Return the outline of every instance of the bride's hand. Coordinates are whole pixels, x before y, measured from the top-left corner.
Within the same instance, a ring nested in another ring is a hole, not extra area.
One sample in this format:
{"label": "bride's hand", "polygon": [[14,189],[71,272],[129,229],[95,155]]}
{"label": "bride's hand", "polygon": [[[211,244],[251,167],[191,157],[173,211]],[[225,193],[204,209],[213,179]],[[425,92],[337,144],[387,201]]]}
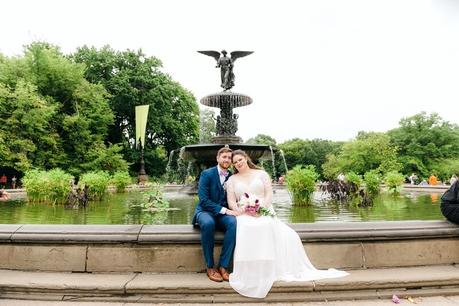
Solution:
{"label": "bride's hand", "polygon": [[227,209],[226,212],[227,215],[238,216],[241,214],[239,211],[238,211]]}

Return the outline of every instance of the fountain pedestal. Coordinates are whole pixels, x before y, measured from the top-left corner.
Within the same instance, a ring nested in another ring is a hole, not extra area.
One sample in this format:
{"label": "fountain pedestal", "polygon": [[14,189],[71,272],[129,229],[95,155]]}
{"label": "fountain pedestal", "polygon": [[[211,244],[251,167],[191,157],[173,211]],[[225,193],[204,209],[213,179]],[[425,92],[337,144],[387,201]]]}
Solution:
{"label": "fountain pedestal", "polygon": [[195,162],[201,168],[207,168],[215,165],[217,152],[224,144],[232,149],[242,149],[249,155],[253,162],[257,163],[260,160],[267,160],[272,159],[272,148],[267,145],[261,145],[243,144],[241,137],[236,135],[238,128],[237,120],[239,116],[232,112],[234,108],[250,105],[253,99],[244,94],[236,93],[229,91],[224,91],[206,96],[200,100],[201,104],[211,107],[220,108],[220,114],[215,118],[216,124],[217,136],[213,137],[210,144],[205,144],[189,145],[181,148],[180,156],[185,160]]}

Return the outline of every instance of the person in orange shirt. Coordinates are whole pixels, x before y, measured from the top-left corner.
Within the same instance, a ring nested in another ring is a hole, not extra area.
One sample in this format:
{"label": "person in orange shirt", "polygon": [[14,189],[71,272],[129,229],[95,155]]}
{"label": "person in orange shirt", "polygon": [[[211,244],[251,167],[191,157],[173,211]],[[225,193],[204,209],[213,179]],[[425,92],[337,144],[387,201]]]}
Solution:
{"label": "person in orange shirt", "polygon": [[429,185],[437,185],[438,181],[437,177],[433,174],[429,177],[428,181]]}
{"label": "person in orange shirt", "polygon": [[7,181],[7,177],[4,173],[0,178],[0,185],[2,188],[6,188]]}

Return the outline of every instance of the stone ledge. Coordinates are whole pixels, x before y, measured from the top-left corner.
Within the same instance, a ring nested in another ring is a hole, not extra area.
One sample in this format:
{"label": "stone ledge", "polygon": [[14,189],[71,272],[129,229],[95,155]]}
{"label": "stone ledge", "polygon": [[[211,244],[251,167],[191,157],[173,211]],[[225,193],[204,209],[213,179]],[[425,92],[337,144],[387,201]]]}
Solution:
{"label": "stone ledge", "polygon": [[[61,243],[69,243],[78,242],[85,243],[89,242],[96,243],[113,243],[136,242],[143,225],[62,225],[26,224],[15,230],[11,229],[11,235],[8,242],[18,242]],[[0,233],[6,233],[7,225],[0,225]],[[1,240],[0,242],[6,242]]]}
{"label": "stone ledge", "polygon": [[[34,225],[0,224],[0,243],[74,243],[137,243],[174,244],[179,243],[200,244],[200,231],[191,225]],[[303,242],[340,242],[373,241],[442,238],[459,238],[459,226],[447,221],[384,221],[382,222],[334,222],[312,223],[289,224],[299,235]],[[224,237],[221,233],[216,233],[216,242],[220,243]]]}
{"label": "stone ledge", "polygon": [[291,302],[337,300],[349,300],[384,297],[388,297],[394,294],[416,296],[428,296],[433,294],[454,295],[459,294],[459,269],[452,265],[383,269],[371,269],[350,271],[350,275],[342,278],[303,282],[276,282],[268,295],[265,299],[257,299],[245,298],[234,292],[227,282],[217,283],[209,281],[204,273],[153,274],[144,273],[106,274],[72,273],[53,273],[0,270],[0,298],[19,296],[23,299],[33,298],[38,300],[40,296],[60,297],[64,300],[82,301],[87,300],[96,301],[125,302],[130,301],[160,303],[180,303],[241,302],[276,302],[280,303]]}

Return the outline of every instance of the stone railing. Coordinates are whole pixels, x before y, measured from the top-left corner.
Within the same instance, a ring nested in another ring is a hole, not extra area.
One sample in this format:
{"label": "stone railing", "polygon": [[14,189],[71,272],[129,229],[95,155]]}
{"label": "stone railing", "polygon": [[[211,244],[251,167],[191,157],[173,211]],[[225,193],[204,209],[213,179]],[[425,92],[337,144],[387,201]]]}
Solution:
{"label": "stone railing", "polygon": [[[204,263],[200,245],[200,231],[188,225],[33,225],[4,224],[0,226],[0,269],[90,272],[195,272],[204,270]],[[298,232],[313,264],[319,268],[330,267],[352,269],[450,264],[459,262],[459,227],[446,221],[404,221],[402,222],[376,222],[292,224],[291,227]],[[223,236],[220,232],[216,234],[216,256]]]}

